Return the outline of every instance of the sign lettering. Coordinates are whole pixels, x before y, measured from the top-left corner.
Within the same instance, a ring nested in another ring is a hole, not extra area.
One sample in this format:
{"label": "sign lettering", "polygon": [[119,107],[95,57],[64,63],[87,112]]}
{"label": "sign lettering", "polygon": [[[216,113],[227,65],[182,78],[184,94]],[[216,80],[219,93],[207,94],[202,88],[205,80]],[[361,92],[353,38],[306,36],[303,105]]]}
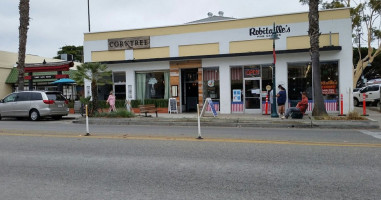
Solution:
{"label": "sign lettering", "polygon": [[[273,33],[274,32],[273,27],[261,27],[257,28],[250,28],[249,31],[249,35],[252,36],[256,36],[257,38],[261,38],[270,37]],[[279,36],[283,33],[287,33],[291,32],[291,28],[286,25],[285,26],[281,25],[277,25],[276,27],[275,25],[275,30],[278,36]]]}
{"label": "sign lettering", "polygon": [[142,37],[136,37],[124,38],[112,39],[108,39],[108,50],[124,50],[137,49],[141,49],[150,48],[150,38],[149,36],[146,36]]}

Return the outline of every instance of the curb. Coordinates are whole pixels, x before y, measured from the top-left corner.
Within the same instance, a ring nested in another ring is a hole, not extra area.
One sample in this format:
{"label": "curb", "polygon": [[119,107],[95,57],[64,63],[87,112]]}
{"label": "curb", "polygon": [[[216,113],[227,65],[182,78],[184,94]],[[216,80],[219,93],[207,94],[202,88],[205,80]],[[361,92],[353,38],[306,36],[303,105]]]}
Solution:
{"label": "curb", "polygon": [[[359,121],[339,121],[317,120],[287,120],[281,121],[259,120],[252,121],[248,120],[242,120],[236,119],[232,120],[228,119],[218,119],[208,120],[201,120],[201,126],[208,127],[233,127],[274,128],[312,128],[335,129],[380,129],[378,121],[373,120]],[[104,125],[144,125],[149,126],[153,125],[158,126],[197,126],[197,119],[193,119],[187,118],[188,119],[152,118],[150,121],[130,118],[126,119],[104,118],[89,118],[89,124]],[[74,123],[79,124],[85,124],[85,119],[78,118],[72,122]]]}

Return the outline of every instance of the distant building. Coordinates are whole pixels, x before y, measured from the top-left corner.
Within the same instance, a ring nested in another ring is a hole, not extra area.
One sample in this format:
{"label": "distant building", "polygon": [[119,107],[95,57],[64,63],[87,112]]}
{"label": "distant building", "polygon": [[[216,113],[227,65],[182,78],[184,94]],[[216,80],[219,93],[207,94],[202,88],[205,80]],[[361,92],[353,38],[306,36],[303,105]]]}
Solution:
{"label": "distant building", "polygon": [[[16,63],[18,60],[18,53],[9,52],[5,51],[0,51],[0,99],[4,98],[8,94],[16,90],[18,86],[18,72]],[[58,79],[52,76],[58,72],[46,71],[48,72],[40,72],[34,73],[34,76],[39,76],[40,79],[33,79],[33,90],[57,90],[57,85],[49,84]],[[34,55],[27,54],[25,61],[26,65],[33,65],[33,63],[37,63],[42,65],[44,61],[48,63],[59,63],[63,60],[42,57]],[[68,71],[62,73],[71,76],[76,68],[80,63],[75,63],[75,66]],[[24,90],[29,90],[29,84],[28,80],[24,80],[25,84]],[[70,96],[73,90],[65,87],[66,93],[71,93],[65,96]],[[29,74],[25,73],[26,78]],[[51,77],[53,78],[41,78],[44,77]]]}

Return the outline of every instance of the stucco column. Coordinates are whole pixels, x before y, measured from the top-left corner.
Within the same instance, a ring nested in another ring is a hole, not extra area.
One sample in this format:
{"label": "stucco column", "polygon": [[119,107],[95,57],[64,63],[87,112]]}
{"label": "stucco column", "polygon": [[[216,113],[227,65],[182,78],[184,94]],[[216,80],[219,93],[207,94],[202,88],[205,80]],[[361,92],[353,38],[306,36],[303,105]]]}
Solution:
{"label": "stucco column", "polygon": [[225,114],[230,114],[231,112],[231,86],[230,69],[228,65],[220,65],[219,72],[220,70],[220,78],[219,76],[220,82],[220,113]]}

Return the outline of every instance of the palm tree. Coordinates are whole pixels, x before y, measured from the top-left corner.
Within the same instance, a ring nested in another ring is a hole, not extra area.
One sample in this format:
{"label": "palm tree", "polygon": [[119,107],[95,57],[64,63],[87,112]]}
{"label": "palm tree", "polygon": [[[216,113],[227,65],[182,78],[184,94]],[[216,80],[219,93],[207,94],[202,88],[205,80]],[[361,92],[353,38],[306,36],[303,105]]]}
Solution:
{"label": "palm tree", "polygon": [[309,0],[309,16],[308,14],[309,22],[309,28],[308,33],[310,38],[311,54],[312,69],[313,79],[313,91],[314,107],[312,113],[313,116],[321,116],[328,115],[325,108],[324,101],[322,93],[321,84],[321,76],[319,47],[319,14],[318,12],[319,0]]}
{"label": "palm tree", "polygon": [[19,73],[18,74],[18,90],[23,92],[24,88],[24,78],[25,58],[26,51],[27,35],[29,23],[29,0],[20,0],[19,7],[20,20],[19,33],[19,44],[18,57],[17,68]]}
{"label": "palm tree", "polygon": [[99,63],[85,63],[77,67],[77,70],[74,75],[73,78],[79,85],[84,85],[84,81],[85,79],[91,81],[92,102],[90,110],[90,114],[92,114],[98,111],[98,105],[97,100],[98,94],[98,90],[97,85],[111,84],[111,82],[109,78],[107,78],[111,76],[111,71],[109,70],[108,69],[106,65]]}

